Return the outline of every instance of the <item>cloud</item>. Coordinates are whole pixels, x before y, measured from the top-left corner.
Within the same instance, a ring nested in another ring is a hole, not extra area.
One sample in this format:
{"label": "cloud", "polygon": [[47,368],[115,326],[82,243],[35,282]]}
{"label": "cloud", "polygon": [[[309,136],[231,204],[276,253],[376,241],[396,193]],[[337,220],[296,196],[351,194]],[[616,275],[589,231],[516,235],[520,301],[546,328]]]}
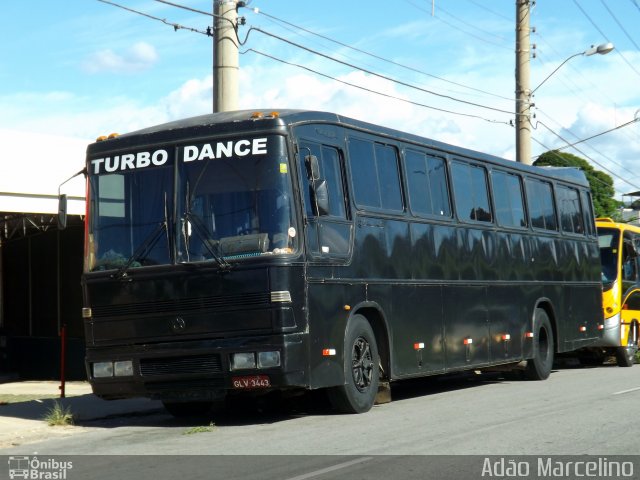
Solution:
{"label": "cloud", "polygon": [[158,54],[153,46],[145,42],[138,42],[123,53],[119,54],[110,49],[102,50],[92,53],[83,63],[83,69],[89,73],[94,74],[105,72],[112,73],[135,73],[147,70],[153,66],[158,60]]}

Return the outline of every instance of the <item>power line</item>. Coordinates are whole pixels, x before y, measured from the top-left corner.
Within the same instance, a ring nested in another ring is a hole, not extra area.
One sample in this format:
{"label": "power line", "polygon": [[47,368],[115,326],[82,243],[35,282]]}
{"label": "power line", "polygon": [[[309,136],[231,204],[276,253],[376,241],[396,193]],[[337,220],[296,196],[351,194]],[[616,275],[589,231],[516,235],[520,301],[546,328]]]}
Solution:
{"label": "power line", "polygon": [[[555,149],[559,151],[574,147],[576,145],[587,142],[593,139],[611,132],[616,131],[635,123],[640,119],[635,119],[617,126],[613,128],[593,135],[588,137]],[[638,174],[628,169],[623,165],[604,154],[590,144],[589,146],[592,150],[599,155],[628,173],[633,177],[638,178]],[[551,117],[541,110],[540,112],[562,128],[564,128]],[[575,138],[580,138],[574,133],[568,129],[564,129]]]}
{"label": "power line", "polygon": [[[607,36],[598,26],[582,7],[580,5],[577,0],[573,0],[574,3],[599,33],[609,42],[611,42]],[[615,51],[636,74],[640,77],[640,71],[637,70],[622,53],[620,50],[616,49]]]}
{"label": "power line", "polygon": [[244,54],[250,52],[266,57],[278,62],[305,70],[328,79],[371,93],[399,101],[417,106],[455,115],[478,119],[491,123],[503,123],[510,126],[510,123],[496,120],[487,119],[478,115],[470,114],[448,110],[399,97],[349,82],[315,70],[307,66],[294,63],[251,48],[239,53]]}
{"label": "power line", "polygon": [[502,14],[488,8],[484,5],[481,3],[477,2],[473,0],[467,0],[467,1],[484,10],[496,16],[511,22],[514,20]]}
{"label": "power line", "polygon": [[640,50],[640,47],[633,39],[622,24],[618,19],[613,12],[606,4],[603,0],[599,0],[603,6],[609,13],[614,20],[618,25],[623,32],[636,48],[636,49]]}
{"label": "power line", "polygon": [[[534,138],[531,139],[545,149],[547,153],[564,162],[567,166],[571,167],[575,166],[569,163],[569,161],[560,155],[557,149],[551,149],[547,146],[538,140]],[[615,192],[615,187],[612,185],[606,182],[597,176],[594,175],[589,178],[591,178],[606,186],[611,188],[613,187]]]}
{"label": "power line", "polygon": [[[582,151],[574,146],[573,148],[585,157],[615,178],[616,178],[638,190],[640,190],[640,186],[635,185],[624,178],[618,175],[614,172],[600,163],[598,162]],[[538,120],[537,124],[541,125],[547,129],[551,133],[556,136],[565,143],[569,144],[570,142],[568,141],[559,134],[553,130],[544,123]]]}
{"label": "power line", "polygon": [[[494,46],[502,49],[511,50],[510,48],[498,43],[490,41],[480,36],[474,34],[458,27],[455,25],[445,20],[441,17],[437,16],[436,18],[443,23],[444,23],[453,29],[458,31],[464,34],[472,37],[483,42]],[[409,0],[405,0],[406,3],[408,3],[417,9],[427,13],[430,15],[432,13],[417,5],[413,1]]]}
{"label": "power line", "polygon": [[269,14],[259,9],[250,9],[255,13],[269,18],[273,20],[297,29],[349,49],[376,59],[408,70],[417,73],[460,87],[506,100],[513,101],[514,99],[473,87],[449,80],[410,66],[405,65],[395,61],[382,57],[378,55],[350,45],[292,23]]}
{"label": "power line", "polygon": [[114,6],[136,14],[161,22],[169,26],[173,27],[175,31],[182,29],[206,35],[211,37],[211,32],[199,30],[195,28],[183,26],[176,23],[169,22],[165,19],[148,14],[128,7],[123,6],[113,2],[106,0],[97,0],[100,2]]}
{"label": "power line", "polygon": [[429,94],[461,103],[481,108],[511,115],[515,115],[515,112],[484,105],[453,97],[449,95],[441,94],[385,75],[366,69],[357,66],[299,44],[285,38],[266,31],[257,27],[251,27],[247,33],[245,40],[245,44],[251,31],[256,31],[268,36],[279,40],[293,46],[335,62],[363,72],[409,88]]}

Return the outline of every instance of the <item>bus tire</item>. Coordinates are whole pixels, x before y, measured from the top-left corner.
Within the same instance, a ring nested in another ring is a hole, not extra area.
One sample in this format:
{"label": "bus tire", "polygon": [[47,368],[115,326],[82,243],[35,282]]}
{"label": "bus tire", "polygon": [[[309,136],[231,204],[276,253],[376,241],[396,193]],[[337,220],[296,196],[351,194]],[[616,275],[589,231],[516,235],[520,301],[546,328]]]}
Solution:
{"label": "bus tire", "polygon": [[636,347],[630,346],[625,347],[616,347],[616,362],[619,367],[629,367],[633,366],[637,349]]}
{"label": "bus tire", "polygon": [[344,384],[339,386],[330,388],[328,392],[329,399],[334,409],[342,413],[363,413],[369,411],[373,406],[378,389],[379,381],[379,356],[375,336],[369,323],[363,315],[354,315],[348,324],[344,344]]}
{"label": "bus tire", "polygon": [[550,320],[545,310],[541,308],[536,308],[534,316],[533,329],[534,334],[533,343],[533,358],[528,360],[525,372],[525,377],[530,380],[544,380],[548,378],[551,372],[554,360],[554,340]]}
{"label": "bus tire", "polygon": [[629,333],[627,345],[626,347],[620,347],[616,348],[616,362],[619,367],[629,367],[633,366],[635,359],[636,352],[638,351],[637,338],[637,325],[634,321],[631,326]]}

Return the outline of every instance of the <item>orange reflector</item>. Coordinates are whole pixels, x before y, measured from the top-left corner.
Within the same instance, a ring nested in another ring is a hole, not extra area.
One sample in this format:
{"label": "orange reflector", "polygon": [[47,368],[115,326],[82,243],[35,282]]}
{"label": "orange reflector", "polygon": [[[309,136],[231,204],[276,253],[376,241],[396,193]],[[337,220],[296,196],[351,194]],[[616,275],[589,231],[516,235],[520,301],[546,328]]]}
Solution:
{"label": "orange reflector", "polygon": [[327,348],[329,349],[323,349],[322,354],[324,356],[334,356],[336,355],[336,351],[335,349],[331,349]]}
{"label": "orange reflector", "polygon": [[525,332],[525,338],[534,338],[534,333],[532,332]]}
{"label": "orange reflector", "polygon": [[463,343],[465,344],[463,345],[471,345],[473,343],[473,339],[471,338],[466,338]]}
{"label": "orange reflector", "polygon": [[580,326],[579,329],[580,332],[586,332],[587,329],[586,326],[582,325],[584,326]]}
{"label": "orange reflector", "polygon": [[501,337],[502,340],[505,341],[511,340],[510,339],[510,334],[503,334]]}
{"label": "orange reflector", "polygon": [[622,307],[622,310],[628,310],[629,306],[628,308],[628,304],[624,304]]}
{"label": "orange reflector", "polygon": [[416,343],[414,343],[414,349],[417,350],[424,349],[424,343],[420,342]]}

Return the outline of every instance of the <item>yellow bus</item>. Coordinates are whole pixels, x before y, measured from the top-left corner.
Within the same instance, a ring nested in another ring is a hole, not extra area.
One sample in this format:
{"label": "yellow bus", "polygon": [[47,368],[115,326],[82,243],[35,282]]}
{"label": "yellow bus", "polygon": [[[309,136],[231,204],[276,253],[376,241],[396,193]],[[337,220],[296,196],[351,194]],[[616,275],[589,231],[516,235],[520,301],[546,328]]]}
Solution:
{"label": "yellow bus", "polygon": [[602,269],[604,322],[602,339],[597,345],[598,349],[590,351],[595,355],[589,359],[600,364],[606,355],[615,355],[618,366],[629,367],[633,365],[638,346],[640,319],[640,284],[638,275],[640,263],[640,227],[628,224],[617,223],[609,218],[598,218],[596,222],[601,257]]}

